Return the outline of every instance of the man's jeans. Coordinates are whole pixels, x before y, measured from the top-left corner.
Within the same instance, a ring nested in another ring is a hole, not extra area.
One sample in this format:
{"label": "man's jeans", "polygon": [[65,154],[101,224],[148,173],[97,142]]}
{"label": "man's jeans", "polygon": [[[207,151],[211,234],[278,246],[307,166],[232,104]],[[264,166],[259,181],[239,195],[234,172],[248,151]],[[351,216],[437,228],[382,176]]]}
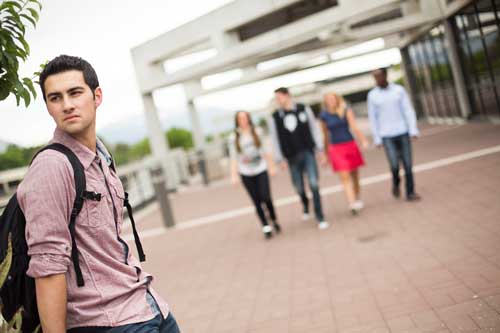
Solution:
{"label": "man's jeans", "polygon": [[304,213],[309,213],[309,201],[306,195],[304,185],[303,174],[306,173],[308,180],[309,186],[313,195],[313,200],[315,215],[318,221],[323,221],[324,217],[321,204],[318,182],[318,172],[317,165],[313,151],[303,151],[288,160],[292,181],[294,186],[302,201],[304,209]]}
{"label": "man's jeans", "polygon": [[175,319],[171,312],[165,320],[161,314],[159,314],[154,318],[150,320],[145,322],[126,325],[112,328],[105,333],[181,333]]}
{"label": "man's jeans", "polygon": [[400,183],[399,168],[400,161],[402,161],[405,172],[406,196],[414,194],[414,182],[412,168],[412,152],[410,139],[408,134],[403,134],[395,137],[383,138],[383,143],[392,173],[393,183],[393,187],[398,188]]}

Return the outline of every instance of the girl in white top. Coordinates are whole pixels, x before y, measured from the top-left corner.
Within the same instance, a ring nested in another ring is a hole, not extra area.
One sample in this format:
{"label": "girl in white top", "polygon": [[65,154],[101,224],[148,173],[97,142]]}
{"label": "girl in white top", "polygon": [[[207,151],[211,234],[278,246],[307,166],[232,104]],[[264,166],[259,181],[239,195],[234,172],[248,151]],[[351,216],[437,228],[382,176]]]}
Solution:
{"label": "girl in white top", "polygon": [[[230,139],[231,173],[231,179],[233,184],[237,184],[240,178],[253,202],[262,225],[262,230],[266,238],[272,237],[273,228],[278,233],[282,230],[278,224],[271,197],[268,172],[274,175],[275,171],[274,164],[268,150],[264,148],[261,138],[262,134],[260,130],[255,128],[251,120],[249,113],[244,111],[238,111],[235,116],[235,130]],[[267,209],[272,223],[273,227],[269,225],[263,207],[264,205]]]}

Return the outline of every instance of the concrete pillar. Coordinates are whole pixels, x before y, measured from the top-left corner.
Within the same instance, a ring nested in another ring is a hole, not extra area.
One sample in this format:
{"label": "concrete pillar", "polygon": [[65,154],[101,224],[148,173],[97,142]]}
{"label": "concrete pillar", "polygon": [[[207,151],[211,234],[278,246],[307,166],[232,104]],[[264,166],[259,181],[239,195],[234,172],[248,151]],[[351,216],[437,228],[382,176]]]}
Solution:
{"label": "concrete pillar", "polygon": [[208,179],[206,159],[205,144],[205,140],[203,132],[198,113],[194,104],[194,98],[200,95],[203,90],[200,81],[191,81],[184,84],[185,93],[187,100],[187,104],[191,126],[196,154],[197,154],[198,166],[199,171],[202,176],[203,182],[207,186],[209,182]]}
{"label": "concrete pillar", "polygon": [[194,104],[194,100],[189,100],[187,105],[192,129],[193,137],[195,148],[197,155],[199,171],[202,176],[203,182],[207,186],[209,182],[208,179],[206,159],[205,144],[205,140],[204,136],[197,111]]}
{"label": "concrete pillar", "polygon": [[403,77],[405,84],[408,89],[412,102],[416,110],[417,116],[420,117],[424,115],[420,99],[418,97],[418,91],[417,86],[416,79],[413,72],[410,67],[411,63],[411,60],[408,48],[406,47],[400,50],[402,60],[401,65],[403,72]]}
{"label": "concrete pillar", "polygon": [[195,107],[194,102],[193,100],[189,100],[187,104],[188,108],[189,116],[191,124],[192,129],[195,148],[197,151],[202,150],[204,149],[205,143],[203,132],[200,122],[199,116]]}
{"label": "concrete pillar", "polygon": [[443,20],[444,29],[444,33],[446,41],[446,48],[450,62],[451,67],[454,81],[454,85],[457,93],[461,116],[466,120],[471,113],[471,103],[466,84],[465,77],[461,62],[459,57],[457,44],[456,37],[453,27],[449,20]]}
{"label": "concrete pillar", "polygon": [[167,185],[169,189],[175,189],[180,181],[174,165],[168,159],[169,148],[165,136],[163,129],[161,127],[161,123],[157,113],[152,94],[149,93],[142,96],[145,111],[146,121],[152,154],[160,164],[164,171],[164,175],[167,180]]}

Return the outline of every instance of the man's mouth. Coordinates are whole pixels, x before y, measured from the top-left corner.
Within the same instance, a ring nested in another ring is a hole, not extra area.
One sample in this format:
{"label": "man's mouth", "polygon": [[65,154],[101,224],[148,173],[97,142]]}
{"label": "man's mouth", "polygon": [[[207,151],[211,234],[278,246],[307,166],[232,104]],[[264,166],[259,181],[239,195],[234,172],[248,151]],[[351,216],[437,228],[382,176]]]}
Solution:
{"label": "man's mouth", "polygon": [[72,120],[80,117],[77,115],[72,115],[70,116],[69,116],[65,118],[64,117],[64,121],[67,121]]}

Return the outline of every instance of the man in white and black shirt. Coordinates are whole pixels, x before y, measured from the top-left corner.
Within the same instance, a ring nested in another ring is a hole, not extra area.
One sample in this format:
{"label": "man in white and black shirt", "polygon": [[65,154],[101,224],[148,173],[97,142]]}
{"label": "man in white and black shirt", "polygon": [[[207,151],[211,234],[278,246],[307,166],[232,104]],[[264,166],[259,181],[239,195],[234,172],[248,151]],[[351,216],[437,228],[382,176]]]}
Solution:
{"label": "man in white and black shirt", "polygon": [[[318,226],[321,230],[326,228],[330,225],[325,221],[320,198],[318,180],[318,170],[315,155],[315,151],[322,152],[324,148],[320,130],[311,109],[307,105],[293,103],[292,99],[287,88],[282,87],[275,90],[275,97],[279,107],[272,115],[270,123],[270,131],[273,142],[274,158],[284,168],[289,167],[293,184],[303,203],[303,219],[309,219],[309,201],[306,195],[304,185],[303,175],[306,174],[313,197],[315,216],[318,222]],[[324,158],[324,154],[319,154],[319,158]]]}

